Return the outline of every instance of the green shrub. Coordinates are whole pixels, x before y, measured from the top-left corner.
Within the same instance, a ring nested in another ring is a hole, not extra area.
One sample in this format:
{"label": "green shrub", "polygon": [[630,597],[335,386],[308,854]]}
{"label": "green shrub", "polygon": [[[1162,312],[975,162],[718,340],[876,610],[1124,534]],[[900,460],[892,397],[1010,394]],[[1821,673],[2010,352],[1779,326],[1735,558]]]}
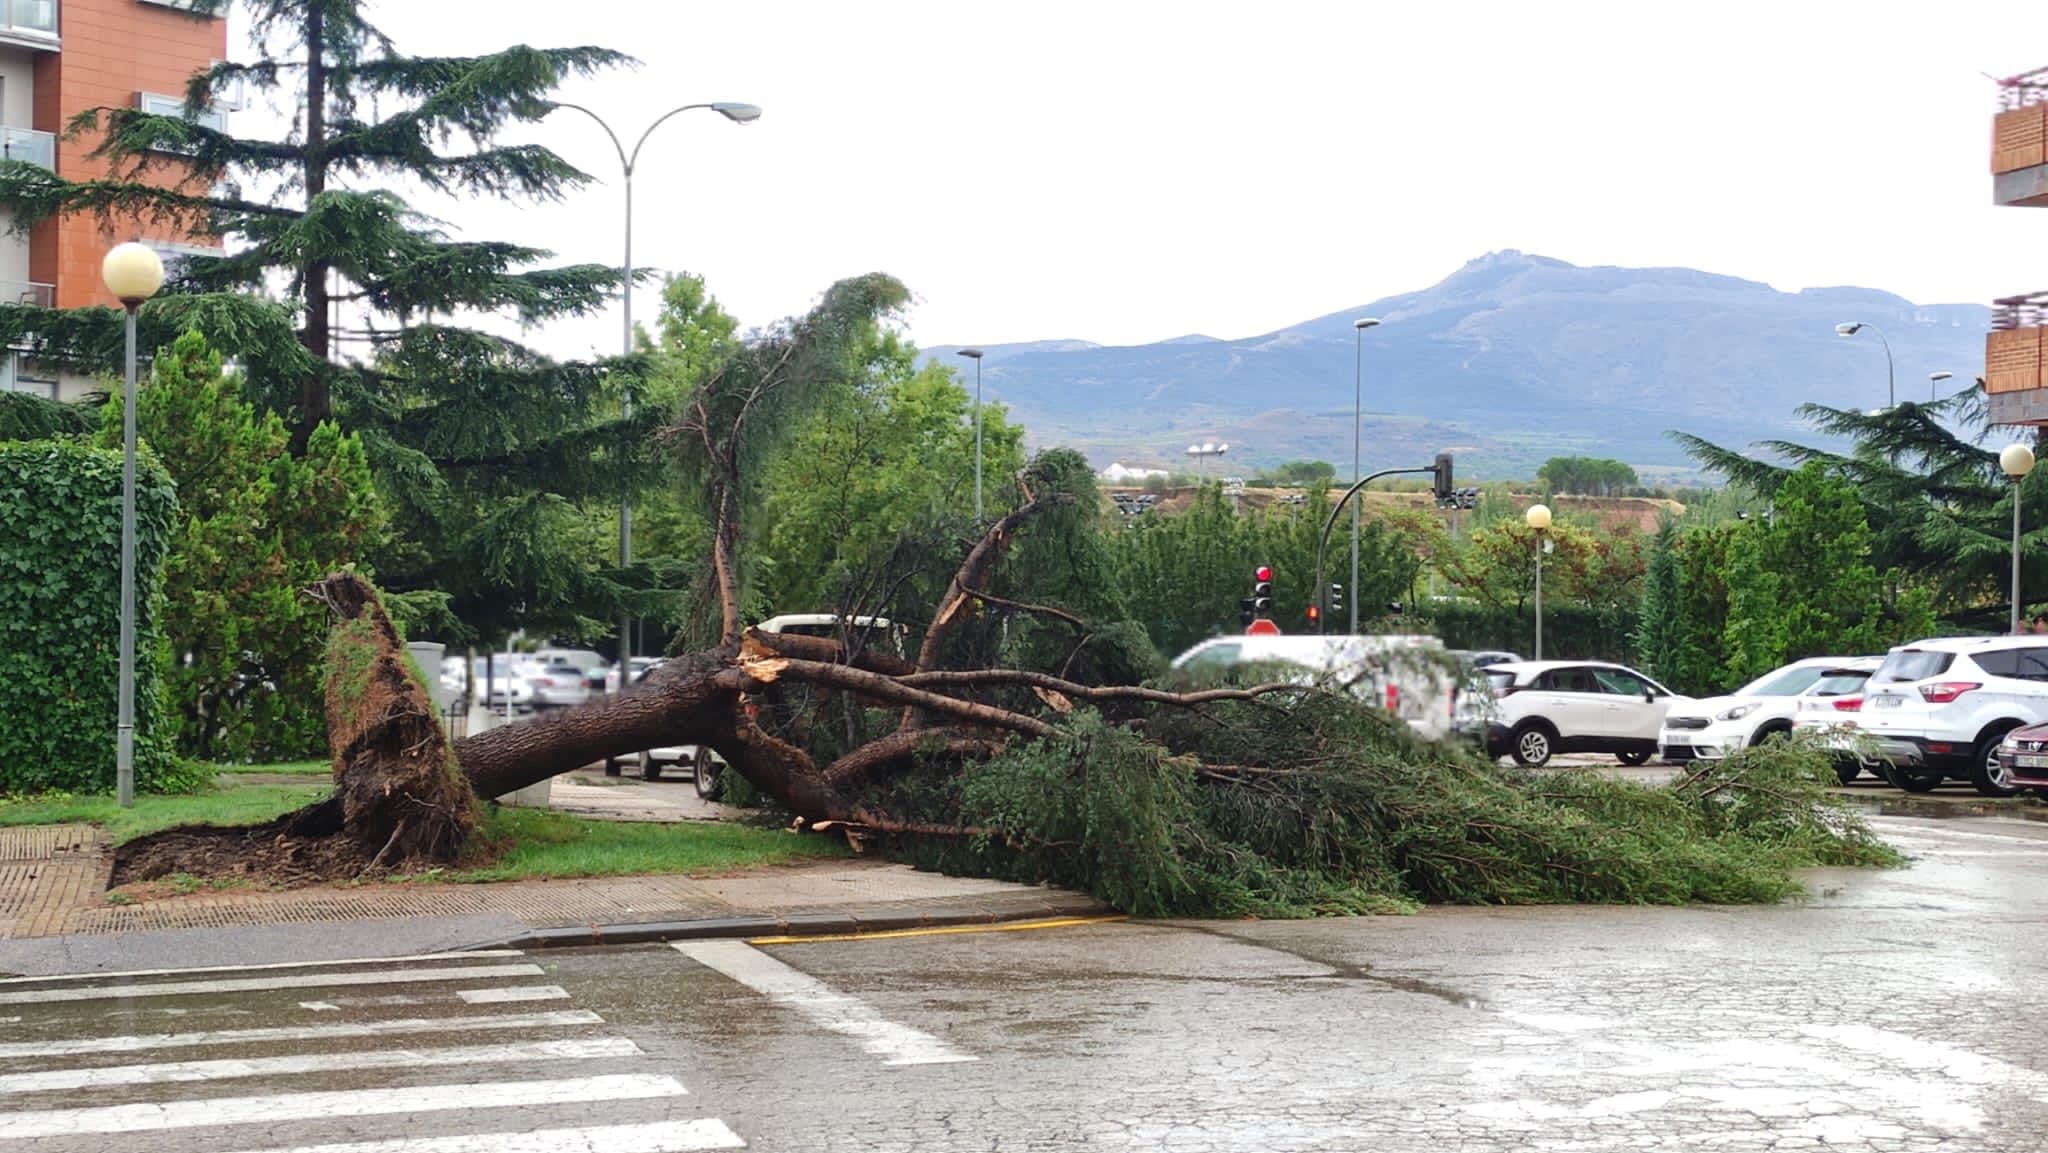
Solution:
{"label": "green shrub", "polygon": [[[115,785],[122,468],[121,453],[48,440],[0,443],[0,720],[0,793],[103,792]],[[137,462],[136,774],[139,789],[179,785],[160,694],[162,573],[176,504],[172,483],[154,459],[144,454]]]}

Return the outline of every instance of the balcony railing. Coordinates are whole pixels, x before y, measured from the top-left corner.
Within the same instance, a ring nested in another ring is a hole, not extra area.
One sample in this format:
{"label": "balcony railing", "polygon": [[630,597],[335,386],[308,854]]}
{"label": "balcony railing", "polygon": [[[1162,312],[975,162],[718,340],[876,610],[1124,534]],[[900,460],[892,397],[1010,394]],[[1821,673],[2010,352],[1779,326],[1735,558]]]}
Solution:
{"label": "balcony railing", "polygon": [[0,305],[31,305],[46,309],[54,307],[54,286],[46,283],[0,280]]}
{"label": "balcony railing", "polygon": [[0,0],[0,32],[28,35],[32,37],[55,39],[58,34],[58,0]]}
{"label": "balcony railing", "polygon": [[25,162],[55,171],[56,138],[53,133],[10,127],[0,128],[0,159]]}
{"label": "balcony railing", "polygon": [[2048,358],[2044,358],[2044,334],[2048,334],[2048,291],[1994,300],[1991,331],[1986,334],[1984,382],[1993,423],[2040,424],[2048,413],[2048,372]]}

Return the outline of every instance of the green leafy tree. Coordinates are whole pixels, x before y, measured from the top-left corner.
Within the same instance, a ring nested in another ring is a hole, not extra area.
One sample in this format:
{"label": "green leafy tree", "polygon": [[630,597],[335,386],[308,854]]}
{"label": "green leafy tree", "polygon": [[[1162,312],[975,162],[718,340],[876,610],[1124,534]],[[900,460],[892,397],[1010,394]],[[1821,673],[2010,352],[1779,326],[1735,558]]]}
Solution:
{"label": "green leafy tree", "polygon": [[[398,530],[374,559],[388,590],[444,602],[435,630],[453,638],[497,635],[516,625],[577,634],[602,629],[625,593],[580,505],[646,482],[648,416],[621,420],[622,375],[595,364],[558,363],[464,321],[510,313],[529,325],[602,308],[619,281],[616,269],[592,265],[547,267],[548,252],[520,243],[454,238],[392,190],[412,186],[433,194],[551,200],[587,178],[543,147],[500,142],[505,130],[547,116],[557,82],[628,62],[608,49],[516,47],[471,57],[409,57],[370,23],[361,0],[241,0],[259,50],[253,61],[220,63],[190,82],[186,115],[155,115],[133,108],[87,109],[72,123],[110,168],[107,178],[79,183],[21,163],[0,165],[0,198],[21,230],[56,216],[93,215],[124,229],[142,223],[222,238],[227,255],[182,259],[165,296],[143,309],[145,345],[158,346],[195,327],[245,367],[250,395],[288,420],[293,455],[307,456],[317,431],[331,416],[361,437]],[[119,315],[106,309],[57,314],[16,306],[0,310],[0,328],[45,361],[110,368],[120,348]],[[302,112],[284,134],[264,139],[219,132],[195,118],[214,91],[238,82]],[[217,13],[228,0],[196,0],[195,8]],[[282,285],[281,303],[257,295]]]}
{"label": "green leafy tree", "polygon": [[1681,597],[1679,563],[1676,554],[1678,532],[1675,522],[1667,517],[1660,524],[1649,549],[1635,639],[1637,658],[1645,672],[1660,679],[1675,680],[1679,645]]}
{"label": "green leafy tree", "polygon": [[[279,414],[260,412],[244,398],[240,377],[223,375],[221,357],[194,331],[157,359],[137,401],[137,430],[178,486],[179,508],[164,572],[165,634],[172,657],[164,677],[166,701],[176,715],[178,751],[209,761],[290,759],[318,755],[325,749],[320,663],[327,621],[325,608],[304,596],[302,590],[328,573],[359,561],[376,543],[383,519],[364,450],[357,438],[324,421],[298,458],[287,452],[289,434]],[[111,399],[101,410],[100,443],[116,449],[121,441],[122,403]]]}
{"label": "green leafy tree", "polygon": [[1619,495],[1639,486],[1640,482],[1633,468],[1618,460],[1577,456],[1550,458],[1538,471],[1537,480],[1549,492],[1605,496]]}
{"label": "green leafy tree", "polygon": [[1319,460],[1291,460],[1280,464],[1262,473],[1256,480],[1272,486],[1294,486],[1307,487],[1317,485],[1329,486],[1337,476],[1335,466],[1328,462]]}

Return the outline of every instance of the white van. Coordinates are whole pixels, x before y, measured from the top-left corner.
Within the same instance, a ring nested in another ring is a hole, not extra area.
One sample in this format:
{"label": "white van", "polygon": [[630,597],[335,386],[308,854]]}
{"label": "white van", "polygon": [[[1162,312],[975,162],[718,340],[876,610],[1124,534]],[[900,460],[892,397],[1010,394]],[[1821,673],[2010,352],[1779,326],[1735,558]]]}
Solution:
{"label": "white van", "polygon": [[1220,636],[1197,644],[1172,661],[1173,669],[1196,671],[1267,662],[1298,666],[1313,680],[1348,687],[1361,698],[1383,706],[1407,722],[1416,735],[1434,741],[1450,734],[1456,682],[1455,663],[1437,637],[1416,635],[1336,636]]}

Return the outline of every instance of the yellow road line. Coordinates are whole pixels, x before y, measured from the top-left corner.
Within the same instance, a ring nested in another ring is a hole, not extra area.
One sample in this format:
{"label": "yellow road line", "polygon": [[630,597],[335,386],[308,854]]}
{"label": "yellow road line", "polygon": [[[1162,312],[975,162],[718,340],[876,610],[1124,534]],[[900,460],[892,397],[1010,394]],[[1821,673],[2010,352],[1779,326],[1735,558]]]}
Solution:
{"label": "yellow road line", "polygon": [[1010,932],[1083,926],[1122,921],[1128,919],[1123,915],[1106,915],[1093,917],[1071,917],[1020,922],[990,923],[879,931],[852,934],[771,936],[748,939],[747,943],[756,946],[820,942],[833,942],[995,932]]}

